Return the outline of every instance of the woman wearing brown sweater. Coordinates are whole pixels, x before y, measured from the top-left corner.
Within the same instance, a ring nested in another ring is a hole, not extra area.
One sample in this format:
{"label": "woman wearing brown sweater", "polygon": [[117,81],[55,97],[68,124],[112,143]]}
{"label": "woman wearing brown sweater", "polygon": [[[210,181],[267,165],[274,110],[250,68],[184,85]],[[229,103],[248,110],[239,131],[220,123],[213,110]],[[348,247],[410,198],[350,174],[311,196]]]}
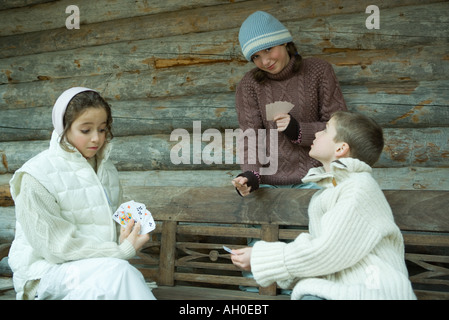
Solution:
{"label": "woman wearing brown sweater", "polygon": [[[244,55],[248,61],[252,61],[257,66],[243,77],[236,90],[236,107],[240,128],[244,132],[250,129],[257,134],[258,144],[244,143],[239,155],[242,173],[232,181],[240,195],[245,196],[256,190],[262,185],[302,188],[308,187],[301,182],[309,169],[321,165],[308,155],[315,133],[324,129],[326,123],[335,111],[347,109],[339,84],[332,67],[328,62],[315,58],[304,59],[298,54],[290,33],[277,19],[265,12],[257,11],[248,17],[242,25],[239,34],[239,40]],[[292,104],[293,108],[287,113],[281,112],[275,115],[273,121],[267,120],[266,105],[279,101],[285,101]],[[262,168],[271,165],[260,161],[261,152],[271,159],[276,161],[275,170],[267,170],[270,174],[261,174]],[[266,140],[272,142],[277,140],[277,146],[270,149],[277,154],[270,154],[269,143],[260,143],[260,129],[265,130]],[[258,146],[267,150],[257,150]],[[275,133],[278,137],[269,137]],[[250,158],[257,161],[249,161]]]}

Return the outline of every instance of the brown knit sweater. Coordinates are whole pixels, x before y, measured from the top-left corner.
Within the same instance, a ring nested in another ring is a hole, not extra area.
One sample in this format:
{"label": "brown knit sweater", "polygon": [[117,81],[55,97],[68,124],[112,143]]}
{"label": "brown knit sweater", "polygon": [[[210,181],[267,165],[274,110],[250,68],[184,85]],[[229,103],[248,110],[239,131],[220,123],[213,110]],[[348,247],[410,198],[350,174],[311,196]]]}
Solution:
{"label": "brown knit sweater", "polygon": [[[298,139],[292,139],[283,132],[276,133],[278,137],[278,169],[276,174],[259,176],[261,165],[258,160],[256,164],[248,164],[247,157],[248,153],[257,152],[251,144],[246,143],[244,149],[245,159],[240,154],[241,168],[243,172],[250,171],[257,174],[260,183],[274,185],[284,185],[301,183],[301,179],[306,175],[309,169],[321,165],[318,161],[310,158],[308,154],[316,132],[323,130],[332,113],[338,110],[347,110],[346,105],[339,84],[332,67],[328,62],[315,58],[303,59],[300,70],[295,74],[292,70],[296,57],[292,57],[288,65],[277,75],[268,74],[268,79],[260,84],[255,81],[251,70],[241,79],[236,91],[236,108],[240,127],[243,131],[253,128],[256,133],[258,129],[277,129],[275,122],[266,120],[266,105],[278,101],[287,101],[295,105],[289,114],[295,119],[290,122],[299,124]],[[271,131],[267,130],[267,142]],[[269,156],[269,147],[265,153]]]}

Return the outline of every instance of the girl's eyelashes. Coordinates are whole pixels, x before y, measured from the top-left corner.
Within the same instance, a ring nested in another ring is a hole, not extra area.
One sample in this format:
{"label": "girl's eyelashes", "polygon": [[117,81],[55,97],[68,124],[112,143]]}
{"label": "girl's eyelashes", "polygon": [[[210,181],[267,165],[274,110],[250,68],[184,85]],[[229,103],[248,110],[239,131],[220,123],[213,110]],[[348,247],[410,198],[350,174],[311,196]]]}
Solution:
{"label": "girl's eyelashes", "polygon": [[[252,61],[256,60],[261,56],[257,55],[253,55],[251,58]],[[265,53],[269,53],[271,51],[272,47],[268,48],[264,50]]]}
{"label": "girl's eyelashes", "polygon": [[[80,133],[87,134],[92,130],[90,129],[81,129],[80,131],[82,132]],[[101,128],[103,129],[98,129],[98,132],[103,133],[105,133],[107,131],[106,128]]]}

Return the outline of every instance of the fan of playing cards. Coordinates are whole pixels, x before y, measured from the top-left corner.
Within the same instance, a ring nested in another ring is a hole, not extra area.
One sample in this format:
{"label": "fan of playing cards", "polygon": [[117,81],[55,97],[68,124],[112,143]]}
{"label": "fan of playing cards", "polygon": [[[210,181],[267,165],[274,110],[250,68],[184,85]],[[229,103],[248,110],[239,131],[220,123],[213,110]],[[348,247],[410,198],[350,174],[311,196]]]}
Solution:
{"label": "fan of playing cards", "polygon": [[131,218],[136,222],[141,222],[141,229],[139,234],[145,234],[150,232],[154,230],[156,226],[153,218],[149,210],[147,210],[145,205],[131,200],[125,203],[121,204],[117,210],[113,215],[113,219],[123,227],[126,227]]}

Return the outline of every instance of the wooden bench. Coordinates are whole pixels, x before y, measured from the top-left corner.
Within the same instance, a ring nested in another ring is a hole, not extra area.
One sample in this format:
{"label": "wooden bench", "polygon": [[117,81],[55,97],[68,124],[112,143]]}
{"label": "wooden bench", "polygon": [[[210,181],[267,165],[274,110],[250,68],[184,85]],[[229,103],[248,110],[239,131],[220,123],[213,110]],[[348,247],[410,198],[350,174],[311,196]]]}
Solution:
{"label": "wooden bench", "polygon": [[[151,235],[151,240],[131,262],[140,270],[148,281],[156,281],[158,288],[152,290],[158,299],[186,300],[205,299],[235,300],[252,299],[289,299],[289,295],[279,294],[280,290],[275,284],[266,288],[259,288],[259,293],[242,291],[239,286],[257,287],[256,282],[251,278],[242,277],[242,272],[231,263],[229,254],[223,250],[223,245],[234,248],[245,247],[249,239],[255,238],[269,241],[292,240],[301,232],[306,232],[308,223],[307,210],[310,198],[317,190],[273,189],[262,189],[245,198],[240,198],[232,187],[157,187],[125,186],[124,192],[125,197],[146,204],[157,222],[157,228]],[[386,190],[385,194],[393,210],[396,222],[403,232],[406,248],[406,261],[411,281],[419,299],[449,299],[449,221],[447,214],[449,203],[448,191],[402,190],[390,191]],[[2,255],[7,254],[7,248],[3,245]]]}
{"label": "wooden bench", "polygon": [[[129,198],[146,204],[158,222],[158,227],[152,235],[153,239],[141,252],[138,259],[132,261],[147,278],[154,279],[160,287],[153,292],[158,299],[271,299],[289,299],[289,295],[278,295],[280,290],[275,284],[267,288],[259,288],[259,294],[240,291],[239,286],[258,286],[253,279],[243,277],[241,272],[231,263],[229,254],[223,250],[222,245],[234,248],[246,246],[248,239],[257,238],[269,241],[292,240],[301,232],[307,231],[308,222],[307,211],[310,198],[317,190],[273,189],[261,189],[245,198],[240,198],[232,187],[226,188],[195,187],[185,188],[161,187],[127,187],[124,192]],[[449,299],[449,221],[447,214],[449,199],[447,191],[410,191],[384,191],[393,210],[396,222],[403,232],[406,249],[406,261],[413,287],[419,299]]]}

